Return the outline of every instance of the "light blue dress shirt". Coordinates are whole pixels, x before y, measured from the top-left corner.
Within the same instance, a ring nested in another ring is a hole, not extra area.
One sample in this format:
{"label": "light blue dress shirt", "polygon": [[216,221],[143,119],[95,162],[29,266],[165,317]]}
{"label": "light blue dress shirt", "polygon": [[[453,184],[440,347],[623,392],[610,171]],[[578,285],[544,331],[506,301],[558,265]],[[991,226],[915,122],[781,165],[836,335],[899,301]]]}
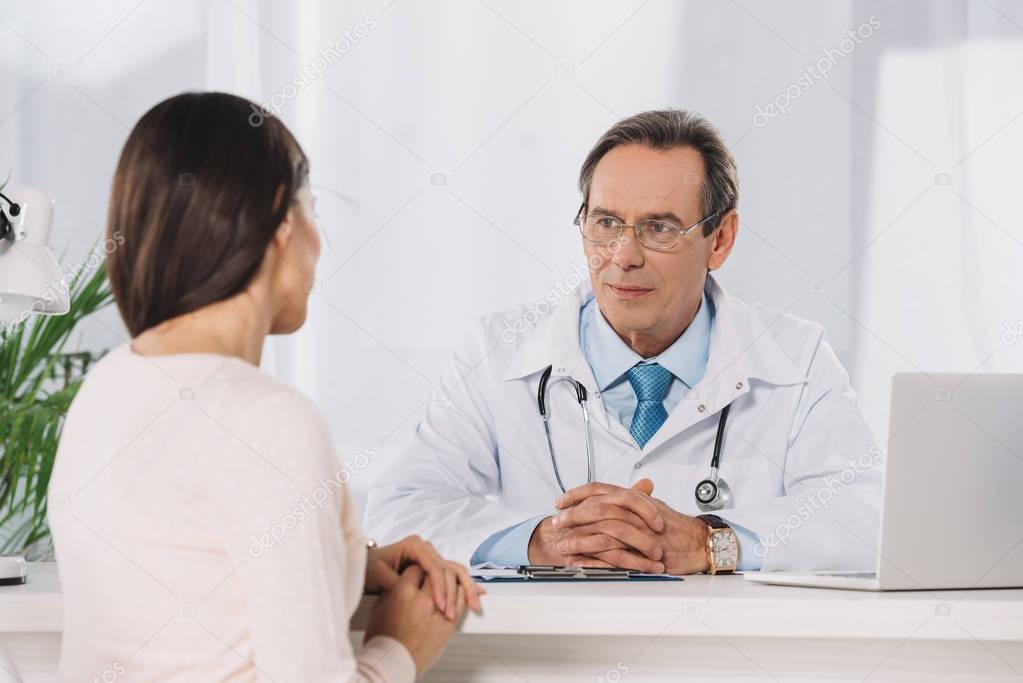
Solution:
{"label": "light blue dress shirt", "polygon": [[[595,299],[590,297],[581,309],[579,335],[582,351],[593,372],[605,410],[628,429],[637,405],[637,398],[626,376],[628,370],[639,363],[657,363],[672,373],[673,379],[663,404],[669,415],[686,393],[701,380],[706,370],[714,317],[713,305],[704,293],[696,316],[681,336],[667,349],[657,357],[645,359],[635,352],[620,338],[600,312]],[[489,562],[505,566],[528,564],[528,543],[536,526],[548,515],[543,514],[492,535],[480,545],[470,561],[474,564]],[[758,570],[762,563],[757,552],[752,552],[760,542],[756,535],[743,527],[731,524],[738,538],[740,549],[740,571]]]}

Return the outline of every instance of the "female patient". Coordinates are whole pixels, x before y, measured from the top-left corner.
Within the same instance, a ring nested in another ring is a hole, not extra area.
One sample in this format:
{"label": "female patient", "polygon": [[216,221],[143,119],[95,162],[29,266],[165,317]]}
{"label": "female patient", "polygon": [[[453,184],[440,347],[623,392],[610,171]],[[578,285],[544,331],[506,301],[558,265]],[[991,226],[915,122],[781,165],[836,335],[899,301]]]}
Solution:
{"label": "female patient", "polygon": [[[129,136],[116,170],[109,212],[108,236],[119,246],[108,261],[111,285],[132,341],[109,353],[90,373],[69,412],[50,486],[50,517],[65,600],[65,624],[60,667],[62,680],[256,681],[411,681],[436,661],[467,605],[479,611],[478,591],[463,567],[442,560],[430,545],[414,538],[378,550],[362,535],[343,485],[353,474],[334,452],[324,419],[309,400],[257,369],[266,335],[294,332],[302,325],[320,247],[304,152],[275,117],[250,126],[251,103],[228,94],[185,94],[164,101],[144,115]],[[370,613],[361,654],[353,655],[347,625],[364,589],[384,592]]]}

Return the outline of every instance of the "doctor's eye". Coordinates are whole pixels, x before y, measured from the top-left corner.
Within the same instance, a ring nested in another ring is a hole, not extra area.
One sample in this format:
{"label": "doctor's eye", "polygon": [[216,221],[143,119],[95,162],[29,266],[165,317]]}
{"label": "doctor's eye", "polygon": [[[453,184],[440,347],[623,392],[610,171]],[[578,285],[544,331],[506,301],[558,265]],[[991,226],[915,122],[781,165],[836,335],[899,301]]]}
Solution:
{"label": "doctor's eye", "polygon": [[620,224],[618,220],[612,217],[606,216],[596,216],[591,219],[594,225],[602,229],[618,230]]}
{"label": "doctor's eye", "polygon": [[646,223],[645,227],[648,232],[655,235],[670,235],[676,231],[677,227],[673,224],[669,222],[657,221],[651,221]]}

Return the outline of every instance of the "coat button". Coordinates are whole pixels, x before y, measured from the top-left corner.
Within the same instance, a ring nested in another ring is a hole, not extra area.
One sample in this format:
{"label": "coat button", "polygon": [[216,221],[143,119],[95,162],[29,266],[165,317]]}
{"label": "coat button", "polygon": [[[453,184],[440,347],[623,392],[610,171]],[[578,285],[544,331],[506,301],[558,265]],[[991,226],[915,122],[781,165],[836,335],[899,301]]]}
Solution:
{"label": "coat button", "polygon": [[703,404],[699,404],[697,408],[698,412],[702,413],[706,411],[706,406]]}
{"label": "coat button", "polygon": [[634,464],[634,469],[638,470],[641,469],[642,465],[642,463],[638,462]]}
{"label": "coat button", "polygon": [[742,383],[741,381],[736,383],[735,387],[737,390],[741,390],[743,386],[743,381]]}

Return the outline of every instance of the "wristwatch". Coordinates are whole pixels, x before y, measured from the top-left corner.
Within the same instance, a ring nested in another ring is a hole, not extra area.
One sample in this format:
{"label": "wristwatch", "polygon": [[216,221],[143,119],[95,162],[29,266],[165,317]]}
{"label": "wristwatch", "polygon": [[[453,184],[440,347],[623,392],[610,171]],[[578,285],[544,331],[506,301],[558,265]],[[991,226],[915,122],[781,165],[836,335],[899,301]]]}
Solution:
{"label": "wristwatch", "polygon": [[709,571],[711,575],[722,574],[733,574],[738,564],[739,546],[737,537],[734,531],[726,522],[716,515],[705,514],[696,517],[710,526],[707,544],[707,548],[710,567]]}

